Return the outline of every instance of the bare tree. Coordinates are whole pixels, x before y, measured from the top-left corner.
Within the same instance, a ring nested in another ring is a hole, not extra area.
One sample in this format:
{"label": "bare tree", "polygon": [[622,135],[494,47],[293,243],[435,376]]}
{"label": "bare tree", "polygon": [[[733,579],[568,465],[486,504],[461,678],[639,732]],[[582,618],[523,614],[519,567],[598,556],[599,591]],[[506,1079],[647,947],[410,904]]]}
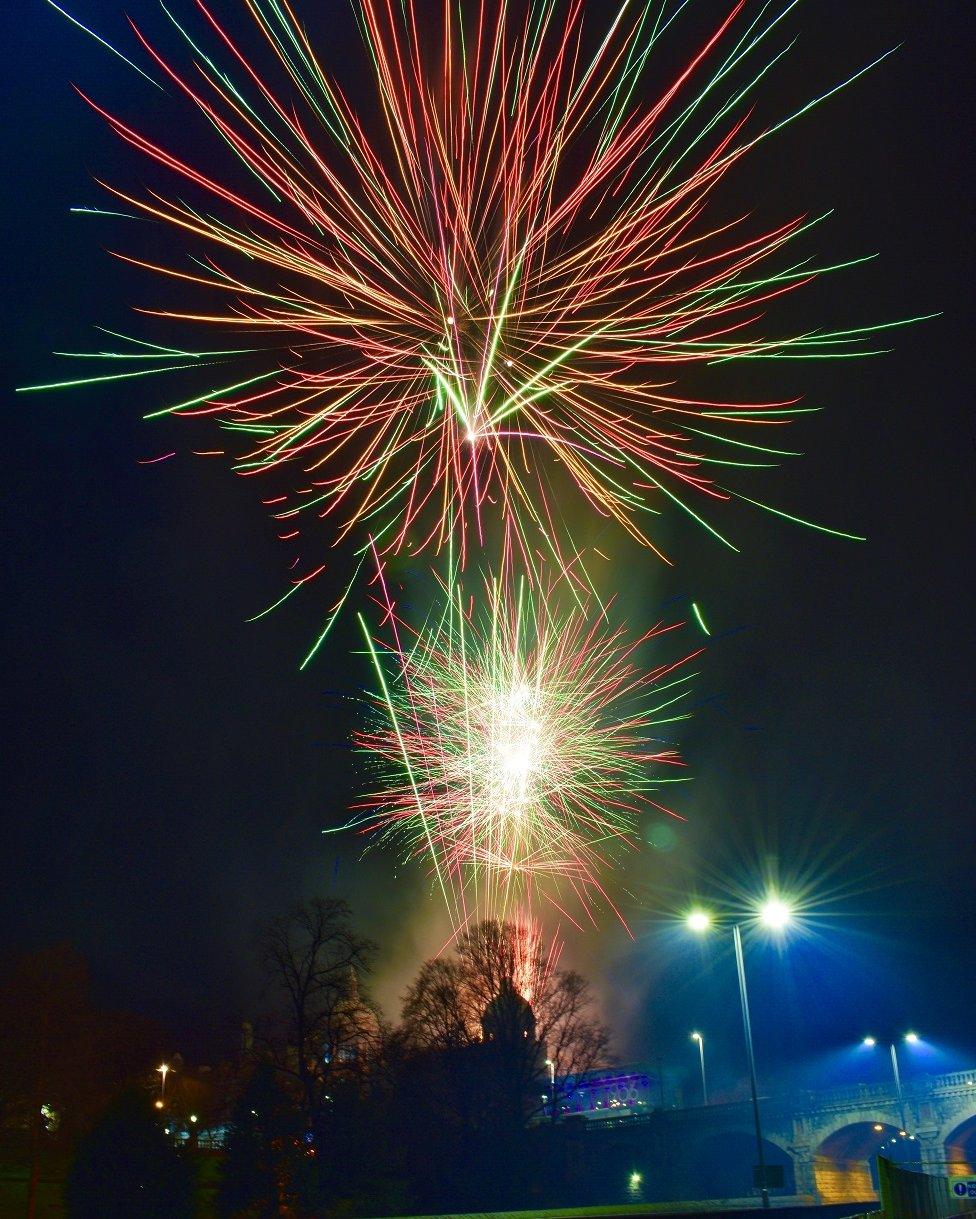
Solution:
{"label": "bare tree", "polygon": [[610,1041],[608,1029],[594,1016],[594,998],[588,982],[579,973],[552,968],[550,952],[539,936],[516,924],[487,920],[460,936],[453,958],[427,961],[405,996],[402,1013],[406,1037],[419,1049],[441,1051],[479,1044],[484,1039],[486,1013],[499,1022],[500,1044],[495,1051],[510,1109],[517,1103],[522,1122],[544,1111],[558,1119],[562,1097],[573,1087],[572,1080],[607,1060]]}
{"label": "bare tree", "polygon": [[342,900],[317,898],[297,906],[287,915],[274,920],[264,929],[259,942],[260,960],[265,973],[271,1009],[255,1035],[279,1071],[296,1086],[314,1141],[319,1142],[331,1091],[341,1080],[354,1077],[380,1029],[377,1015],[361,992],[361,978],[369,972],[375,946],[352,929],[350,907]]}
{"label": "bare tree", "polygon": [[402,1017],[408,1037],[415,1045],[428,1049],[447,1051],[470,1045],[478,1036],[479,1022],[484,1003],[479,1007],[468,983],[468,972],[461,961],[439,958],[425,962],[403,1001]]}
{"label": "bare tree", "polygon": [[545,1107],[553,1122],[559,1119],[562,1101],[575,1089],[574,1080],[608,1061],[610,1037],[608,1028],[592,1016],[593,997],[589,982],[575,971],[559,971],[545,992],[537,1013],[537,1035],[541,1044],[545,1047],[548,1073],[545,1092],[550,1098]]}

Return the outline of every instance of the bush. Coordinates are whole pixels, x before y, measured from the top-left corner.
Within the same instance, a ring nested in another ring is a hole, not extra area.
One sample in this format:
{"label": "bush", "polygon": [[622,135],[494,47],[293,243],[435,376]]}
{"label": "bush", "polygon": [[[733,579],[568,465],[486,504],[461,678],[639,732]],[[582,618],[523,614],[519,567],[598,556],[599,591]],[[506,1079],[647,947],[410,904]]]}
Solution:
{"label": "bush", "polygon": [[79,1147],[66,1183],[65,1200],[69,1219],[191,1219],[193,1212],[193,1182],[191,1166],[177,1151],[152,1108],[148,1097],[135,1090],[128,1090],[111,1104]]}
{"label": "bush", "polygon": [[299,1161],[302,1128],[299,1115],[278,1086],[274,1070],[269,1064],[260,1064],[252,1075],[234,1108],[227,1130],[224,1161],[216,1205],[217,1213],[224,1219],[246,1216],[250,1219],[270,1219],[280,1214],[284,1203],[294,1188],[295,1168]]}

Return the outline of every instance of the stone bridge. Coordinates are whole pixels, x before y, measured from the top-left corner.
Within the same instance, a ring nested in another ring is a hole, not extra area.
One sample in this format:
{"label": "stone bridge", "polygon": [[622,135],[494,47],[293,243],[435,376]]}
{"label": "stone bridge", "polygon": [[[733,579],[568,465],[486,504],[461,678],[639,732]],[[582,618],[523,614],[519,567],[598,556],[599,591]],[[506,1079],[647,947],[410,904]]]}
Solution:
{"label": "stone bridge", "polygon": [[[877,1187],[876,1160],[879,1153],[907,1165],[921,1165],[938,1172],[976,1173],[976,1069],[909,1081],[903,1089],[906,1125],[902,1126],[894,1084],[855,1087],[760,1098],[766,1162],[782,1172],[782,1184],[771,1190],[774,1195],[803,1197],[824,1203],[875,1200]],[[649,1198],[741,1198],[754,1194],[753,1171],[756,1153],[751,1104],[735,1103],[608,1118],[580,1126],[583,1157],[595,1177],[647,1181]]]}

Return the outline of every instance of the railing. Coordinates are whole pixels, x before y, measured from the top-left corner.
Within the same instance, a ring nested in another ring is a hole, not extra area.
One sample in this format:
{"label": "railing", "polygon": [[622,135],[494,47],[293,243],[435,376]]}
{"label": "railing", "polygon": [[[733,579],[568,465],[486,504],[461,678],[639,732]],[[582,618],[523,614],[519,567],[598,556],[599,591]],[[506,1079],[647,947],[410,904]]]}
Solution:
{"label": "railing", "polygon": [[976,1095],[976,1069],[972,1070],[946,1074],[932,1078],[933,1090],[953,1088],[971,1088]]}
{"label": "railing", "polygon": [[[885,1101],[896,1102],[896,1096],[893,1087],[887,1084],[860,1084],[852,1086],[826,1089],[816,1092],[810,1091],[805,1094],[807,1102],[811,1107],[821,1108],[827,1106],[858,1101]],[[907,1096],[910,1090],[906,1087],[902,1090]]]}
{"label": "railing", "polygon": [[[861,1084],[847,1087],[833,1088],[805,1094],[814,1107],[822,1107],[856,1101],[886,1101],[894,1103],[897,1098],[892,1084]],[[968,1071],[957,1072],[906,1081],[903,1087],[904,1097],[916,1099],[952,1091],[972,1091],[976,1103],[976,1068]]]}
{"label": "railing", "polygon": [[[760,1098],[764,1104],[790,1107],[798,1114],[812,1110],[834,1109],[856,1104],[897,1106],[897,1098],[893,1084],[875,1083],[825,1089],[821,1091],[806,1090],[800,1093],[771,1093]],[[968,1071],[957,1072],[908,1081],[902,1086],[905,1100],[919,1101],[935,1095],[971,1093],[976,1107],[976,1068]],[[639,1114],[623,1112],[613,1117],[605,1117],[589,1124],[605,1129],[621,1125],[629,1127],[654,1123],[663,1115],[661,1109]],[[706,1108],[694,1105],[689,1108],[700,1109],[703,1116],[717,1116],[719,1111],[744,1105],[747,1101],[744,1097],[740,1100],[713,1103]],[[664,1113],[688,1113],[688,1108],[678,1110],[663,1110]]]}
{"label": "railing", "polygon": [[[649,1113],[620,1113],[613,1116],[593,1118],[586,1115],[579,1115],[585,1118],[584,1123],[580,1123],[587,1132],[597,1132],[622,1127],[631,1128],[639,1126],[645,1126],[654,1124],[659,1115],[660,1111]],[[578,1115],[569,1115],[573,1117]]]}
{"label": "railing", "polygon": [[908,1170],[880,1156],[878,1163],[882,1215],[887,1219],[945,1219],[958,1214],[974,1214],[974,1206],[949,1194],[949,1177]]}

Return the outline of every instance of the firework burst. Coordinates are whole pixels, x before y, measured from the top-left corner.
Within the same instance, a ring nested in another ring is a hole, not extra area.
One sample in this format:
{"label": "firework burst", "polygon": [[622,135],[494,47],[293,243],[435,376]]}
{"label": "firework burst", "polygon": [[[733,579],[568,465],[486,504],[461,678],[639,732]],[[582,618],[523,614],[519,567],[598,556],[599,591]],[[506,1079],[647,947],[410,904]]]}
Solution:
{"label": "firework burst", "polygon": [[763,317],[778,298],[845,264],[819,267],[790,249],[812,223],[801,216],[766,229],[745,217],[724,218],[711,208],[716,189],[751,149],[823,98],[766,127],[752,119],[753,94],[789,47],[775,47],[784,17],[793,6],[729,4],[689,63],[652,86],[648,70],[685,5],[661,0],[619,4],[599,29],[580,1],[423,6],[360,0],[357,10],[375,97],[357,105],[328,70],[288,3],[243,0],[268,55],[262,71],[203,0],[195,0],[199,31],[174,22],[187,43],[193,69],[175,68],[137,28],[148,70],[203,116],[239,165],[226,179],[155,142],[92,102],[118,135],[179,179],[178,195],[112,190],[125,210],[172,227],[194,250],[183,266],[125,258],[178,281],[198,303],[182,310],[143,310],[174,322],[220,329],[235,341],[175,348],[140,341],[106,356],[113,370],[70,382],[215,372],[209,383],[150,413],[215,417],[240,474],[283,473],[268,501],[287,539],[298,544],[312,521],[325,520],[332,541],[363,527],[385,553],[448,546],[460,562],[484,541],[484,518],[501,519],[526,554],[542,544],[559,563],[569,552],[560,504],[573,486],[591,508],[654,549],[652,516],[679,507],[721,537],[693,502],[716,505],[736,494],[724,482],[740,468],[775,464],[787,451],[764,440],[803,409],[795,401],[731,402],[721,393],[704,399],[688,386],[687,372],[741,359],[849,357],[870,352],[879,327],[770,336]]}
{"label": "firework burst", "polygon": [[380,784],[359,827],[431,863],[457,928],[482,917],[525,918],[544,901],[565,915],[611,903],[604,879],[615,858],[632,847],[639,813],[653,809],[674,817],[658,795],[669,782],[681,781],[683,764],[670,736],[674,722],[685,718],[692,653],[648,671],[639,666],[638,651],[676,629],[660,623],[633,641],[601,615],[590,623],[586,605],[560,612],[558,588],[533,597],[526,581],[515,591],[494,582],[477,606],[456,587],[441,621],[418,633],[410,632],[385,602],[383,639],[369,638],[379,685],[374,726],[359,734],[358,745],[379,769]]}

